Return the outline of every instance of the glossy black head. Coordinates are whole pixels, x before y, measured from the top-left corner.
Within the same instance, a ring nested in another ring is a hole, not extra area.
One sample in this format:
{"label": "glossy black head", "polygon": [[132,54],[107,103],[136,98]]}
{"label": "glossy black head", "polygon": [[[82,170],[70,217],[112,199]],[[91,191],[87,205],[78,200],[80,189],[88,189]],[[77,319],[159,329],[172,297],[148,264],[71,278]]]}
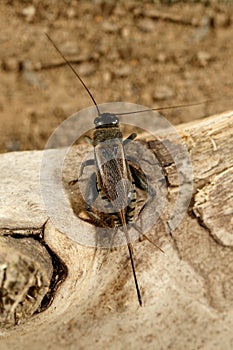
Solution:
{"label": "glossy black head", "polygon": [[108,113],[102,113],[104,114],[100,114],[94,121],[94,123],[97,128],[100,127],[117,126],[119,125],[119,121],[118,117],[114,114]]}

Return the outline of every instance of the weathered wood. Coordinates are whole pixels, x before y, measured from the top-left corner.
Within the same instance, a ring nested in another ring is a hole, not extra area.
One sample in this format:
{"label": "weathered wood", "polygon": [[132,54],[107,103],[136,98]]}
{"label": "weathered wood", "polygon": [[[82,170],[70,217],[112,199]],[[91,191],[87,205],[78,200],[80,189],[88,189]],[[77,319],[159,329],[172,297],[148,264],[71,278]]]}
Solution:
{"label": "weathered wood", "polygon": [[53,272],[52,260],[45,247],[44,247],[32,238],[15,238],[8,236],[0,236],[0,283],[1,299],[0,327],[9,327],[19,323],[33,315],[38,309],[44,297],[49,292],[49,287]]}
{"label": "weathered wood", "polygon": [[[112,252],[99,249],[93,262],[94,249],[74,242],[66,235],[57,230],[45,211],[40,195],[40,169],[43,152],[27,152],[0,155],[1,172],[0,191],[1,204],[0,211],[0,227],[3,232],[35,235],[43,228],[44,241],[68,268],[68,276],[55,291],[53,303],[43,312],[32,317],[25,323],[12,330],[2,331],[1,350],[10,349],[31,349],[31,343],[35,350],[45,346],[52,349],[91,348],[101,349],[104,347],[112,349],[120,348],[173,349],[231,349],[233,342],[232,330],[233,318],[233,267],[232,235],[233,181],[232,173],[233,165],[233,111],[179,126],[177,130],[187,146],[191,158],[193,170],[193,194],[190,206],[182,221],[175,231],[166,232],[167,223],[162,220],[152,234],[158,233],[159,243],[165,252],[163,255],[147,242],[134,245],[139,279],[142,290],[144,304],[143,308],[138,308],[127,252],[124,246]],[[168,193],[171,202],[176,198],[178,185],[176,170],[172,159],[168,159],[164,149],[156,150],[154,140],[146,139],[147,143],[163,163],[169,186]],[[94,227],[81,221],[79,235],[96,232]],[[74,178],[75,174],[71,162],[67,161],[66,178]],[[80,162],[86,151],[85,146],[79,146],[77,150]],[[70,213],[64,208],[62,221],[68,220]],[[57,150],[52,150],[49,156],[56,161]],[[180,146],[174,141],[174,150]],[[145,140],[147,136],[140,135]]]}

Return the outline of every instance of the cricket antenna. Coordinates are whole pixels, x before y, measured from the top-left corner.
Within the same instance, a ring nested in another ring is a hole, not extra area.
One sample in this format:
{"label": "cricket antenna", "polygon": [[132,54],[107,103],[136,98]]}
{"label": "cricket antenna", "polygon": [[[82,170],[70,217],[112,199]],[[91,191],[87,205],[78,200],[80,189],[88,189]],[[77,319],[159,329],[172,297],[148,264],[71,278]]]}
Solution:
{"label": "cricket antenna", "polygon": [[71,64],[66,58],[56,45],[49,35],[46,32],[46,35],[49,40],[60,55],[66,63],[76,76],[79,80],[83,86],[84,87],[91,98],[97,110],[98,116],[102,115],[101,114],[98,106],[93,96],[89,90],[84,82],[74,68]]}
{"label": "cricket antenna", "polygon": [[210,100],[206,100],[199,102],[187,104],[174,105],[166,107],[151,108],[142,110],[134,111],[131,112],[115,113],[116,117],[117,116],[127,115],[140,113],[152,111],[159,111],[175,109],[180,108],[184,108],[189,107],[196,106],[207,103],[208,102],[213,102],[213,100],[209,99]]}

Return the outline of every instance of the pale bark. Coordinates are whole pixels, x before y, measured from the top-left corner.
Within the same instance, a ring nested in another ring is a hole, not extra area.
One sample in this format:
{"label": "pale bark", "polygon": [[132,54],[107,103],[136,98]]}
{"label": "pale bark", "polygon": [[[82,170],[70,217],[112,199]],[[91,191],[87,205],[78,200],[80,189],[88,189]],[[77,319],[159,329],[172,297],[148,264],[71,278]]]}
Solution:
{"label": "pale bark", "polygon": [[[63,274],[56,273],[60,280],[53,292],[51,302],[47,309],[30,317],[11,329],[6,329],[2,323],[0,350],[53,349],[122,349],[229,349],[233,346],[233,224],[232,220],[233,200],[233,112],[227,112],[219,115],[181,125],[177,129],[187,147],[193,167],[193,193],[190,205],[182,221],[174,231],[169,231],[169,226],[166,220],[169,210],[161,218],[151,232],[152,236],[166,253],[162,254],[146,241],[134,244],[136,266],[143,297],[143,308],[138,307],[132,276],[125,245],[111,252],[99,249],[93,261],[94,248],[76,243],[65,234],[58,231],[44,208],[40,192],[40,174],[41,160],[44,155],[42,151],[1,154],[0,159],[1,168],[0,181],[1,202],[0,211],[0,228],[2,236],[14,236],[14,253],[6,255],[12,246],[0,245],[0,269],[1,293],[5,287],[3,273],[17,256],[24,256],[27,250],[22,247],[23,239],[30,241],[32,248],[26,253],[32,262],[34,251],[41,244],[40,259],[34,254],[34,263],[46,282],[43,293],[47,293],[48,281],[51,277],[51,262],[55,254],[59,258]],[[178,182],[175,165],[163,145],[145,135],[140,135],[154,151],[163,165],[169,186],[168,196],[171,203],[176,197]],[[95,234],[95,227],[80,220],[80,235]],[[75,177],[71,156],[66,164],[65,177],[68,181]],[[80,162],[85,151],[85,145],[75,147]],[[56,161],[57,149],[49,153],[50,164]],[[65,224],[69,214],[64,207],[64,215],[61,219]],[[174,140],[173,149],[179,151],[179,144]],[[49,250],[44,249],[43,245],[49,246]],[[177,210],[183,210],[182,204]],[[31,236],[22,239],[20,236]]]}

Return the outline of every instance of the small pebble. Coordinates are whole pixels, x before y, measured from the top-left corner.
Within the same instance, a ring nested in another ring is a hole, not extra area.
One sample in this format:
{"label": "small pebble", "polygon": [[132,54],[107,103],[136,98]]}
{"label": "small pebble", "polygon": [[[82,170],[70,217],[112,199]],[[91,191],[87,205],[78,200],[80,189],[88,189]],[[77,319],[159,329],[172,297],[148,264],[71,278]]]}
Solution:
{"label": "small pebble", "polygon": [[119,77],[125,77],[129,75],[131,71],[131,67],[127,65],[124,65],[124,66],[117,68],[114,70],[114,74]]}
{"label": "small pebble", "polygon": [[197,53],[197,57],[198,63],[201,65],[199,66],[205,67],[212,58],[210,54],[208,52],[204,51],[200,51]]}
{"label": "small pebble", "polygon": [[83,64],[79,65],[78,71],[79,71],[80,76],[90,76],[95,73],[96,69],[94,65],[90,63],[81,63]]}
{"label": "small pebble", "polygon": [[26,7],[21,11],[21,13],[24,17],[25,15],[25,17],[28,22],[32,22],[34,18],[36,13],[36,8],[32,5],[30,5]]}
{"label": "small pebble", "polygon": [[104,71],[102,77],[103,77],[103,81],[106,83],[110,83],[112,79],[112,75],[110,71]]}
{"label": "small pebble", "polygon": [[157,57],[158,62],[163,63],[165,63],[167,59],[167,57],[165,53],[162,52],[158,54]]}
{"label": "small pebble", "polygon": [[160,86],[158,86],[155,91],[153,96],[155,100],[164,100],[174,97],[174,91],[170,88],[168,86],[162,85]]}
{"label": "small pebble", "polygon": [[147,32],[151,32],[155,29],[155,25],[153,20],[149,19],[145,19],[141,20],[138,24],[138,26],[141,31],[146,33]]}
{"label": "small pebble", "polygon": [[70,7],[69,9],[68,7],[66,14],[67,12],[67,17],[71,19],[75,17],[76,16],[76,12],[74,8]]}
{"label": "small pebble", "polygon": [[121,31],[121,36],[124,38],[128,38],[129,37],[131,32],[129,27],[125,26],[124,26]]}
{"label": "small pebble", "polygon": [[104,21],[102,25],[103,32],[104,30],[107,33],[113,33],[118,31],[119,29],[118,25],[117,25],[113,23]]}

